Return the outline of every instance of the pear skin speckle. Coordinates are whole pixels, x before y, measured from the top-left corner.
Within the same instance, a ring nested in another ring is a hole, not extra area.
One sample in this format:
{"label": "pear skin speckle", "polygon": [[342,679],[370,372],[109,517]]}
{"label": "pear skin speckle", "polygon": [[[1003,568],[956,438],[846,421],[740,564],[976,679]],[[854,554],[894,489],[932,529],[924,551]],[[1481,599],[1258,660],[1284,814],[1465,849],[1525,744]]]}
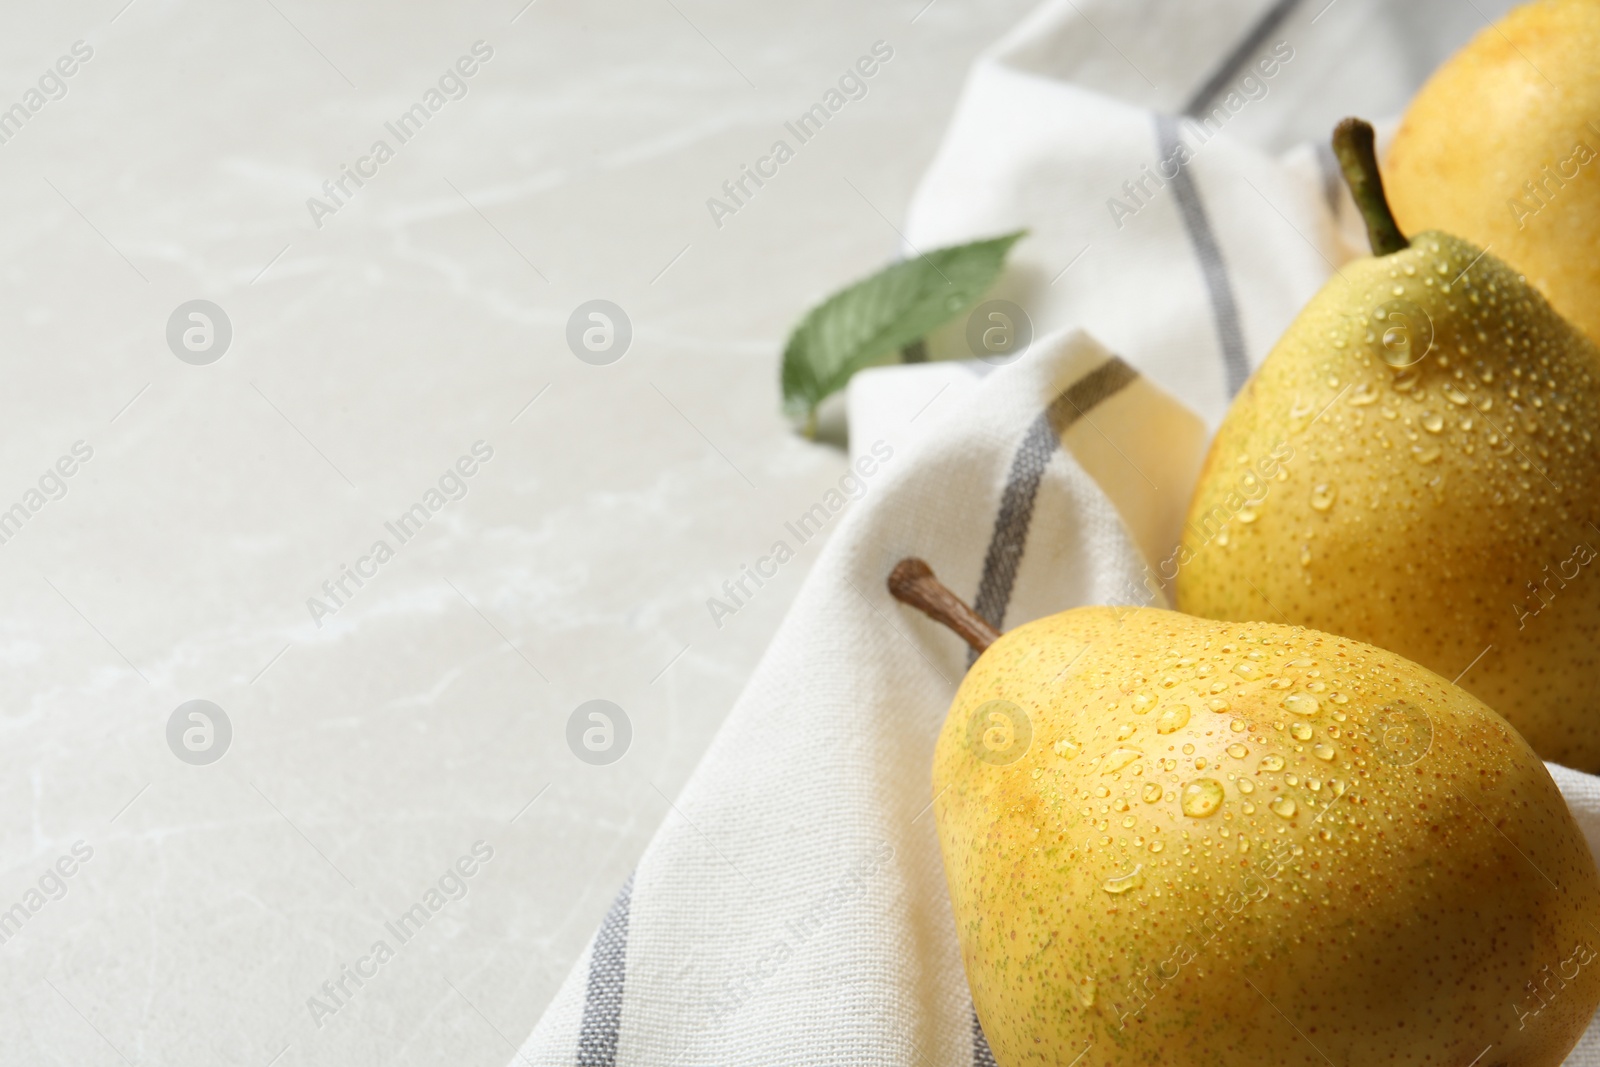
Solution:
{"label": "pear skin speckle", "polygon": [[[1326,1063],[1432,1067],[1469,1063],[1491,1044],[1490,1063],[1559,1067],[1600,1001],[1600,874],[1545,766],[1515,731],[1476,697],[1397,655],[1340,636],[1264,622],[1217,622],[1157,609],[1079,608],[1014,628],[980,656],[960,687],[934,752],[934,811],[966,973],[987,1039],[1001,1067],[1074,1064],[1080,1067],[1326,1067]],[[973,725],[1003,701],[1032,739],[998,760]],[[1189,715],[1169,732],[1159,726],[1166,707],[1203,708],[1215,678],[1227,678],[1228,712]],[[1285,709],[1287,697],[1317,695],[1314,717]],[[1151,694],[1153,715],[1126,715],[1133,694]]]}
{"label": "pear skin speckle", "polygon": [[1600,351],[1497,256],[1446,234],[1425,231],[1403,251],[1348,263],[1303,310],[1240,394],[1220,427],[1190,506],[1175,584],[1178,609],[1212,619],[1289,622],[1355,638],[1396,652],[1461,684],[1509,720],[1545,759],[1600,773],[1600,707],[1594,699],[1600,651],[1600,518]]}

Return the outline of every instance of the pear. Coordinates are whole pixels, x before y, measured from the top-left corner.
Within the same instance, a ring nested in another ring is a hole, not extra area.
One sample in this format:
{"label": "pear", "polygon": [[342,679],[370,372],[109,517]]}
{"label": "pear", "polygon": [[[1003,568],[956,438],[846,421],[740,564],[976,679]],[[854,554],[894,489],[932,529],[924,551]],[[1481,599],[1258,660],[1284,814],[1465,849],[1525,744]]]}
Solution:
{"label": "pear", "polygon": [[1585,771],[1600,771],[1600,719],[1594,700],[1600,632],[1600,575],[1594,565],[1600,533],[1592,520],[1600,497],[1600,352],[1509,265],[1457,237],[1429,230],[1407,241],[1386,209],[1368,125],[1347,119],[1334,139],[1378,254],[1344,265],[1295,319],[1229,409],[1202,470],[1174,565],[1177,608],[1215,619],[1279,621],[1336,633],[1394,651],[1463,685],[1511,722],[1541,756]]}
{"label": "pear", "polygon": [[1545,0],[1514,9],[1501,22],[1486,28],[1430,78],[1410,105],[1385,160],[1394,212],[1403,228],[1445,230],[1489,249],[1521,270],[1564,316],[1600,342],[1600,168],[1600,4],[1592,0]]}
{"label": "pear", "polygon": [[[1513,728],[1475,697],[1402,657],[1349,639],[1276,623],[1211,621],[1160,609],[1083,607],[1021,625],[988,644],[961,684],[936,745],[932,779],[936,822],[965,969],[983,1031],[1000,1067],[1042,1064],[1265,1067],[1356,1064],[1557,1067],[1578,1039],[1599,1002],[1600,873],[1546,768]],[[904,586],[935,583],[924,564],[908,584],[904,562],[890,585],[899,597],[927,610],[928,602]]]}

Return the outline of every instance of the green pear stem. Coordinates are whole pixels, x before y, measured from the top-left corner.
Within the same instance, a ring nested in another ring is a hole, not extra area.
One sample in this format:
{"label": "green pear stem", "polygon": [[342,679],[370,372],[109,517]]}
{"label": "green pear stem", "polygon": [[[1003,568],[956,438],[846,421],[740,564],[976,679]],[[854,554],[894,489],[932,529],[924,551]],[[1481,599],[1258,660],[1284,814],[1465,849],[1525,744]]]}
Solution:
{"label": "green pear stem", "polygon": [[1372,251],[1377,256],[1389,255],[1409,247],[1410,243],[1397,224],[1386,198],[1375,152],[1373,127],[1359,118],[1349,117],[1338,123],[1332,136],[1332,146],[1348,186],[1365,222]]}
{"label": "green pear stem", "polygon": [[920,611],[949,628],[980,654],[1002,635],[939,580],[926,562],[913,556],[900,560],[888,578],[888,588],[894,598]]}

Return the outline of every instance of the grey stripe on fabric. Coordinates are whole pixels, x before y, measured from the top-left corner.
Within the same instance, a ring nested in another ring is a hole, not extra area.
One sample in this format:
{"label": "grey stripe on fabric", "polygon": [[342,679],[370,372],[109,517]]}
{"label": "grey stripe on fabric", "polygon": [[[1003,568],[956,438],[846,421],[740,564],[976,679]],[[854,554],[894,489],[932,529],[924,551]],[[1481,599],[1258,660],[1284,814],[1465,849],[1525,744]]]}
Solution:
{"label": "grey stripe on fabric", "polygon": [[[1231,397],[1237,393],[1249,376],[1248,360],[1245,352],[1241,321],[1229,274],[1192,173],[1191,164],[1178,167],[1170,183],[1208,290],[1224,365],[1227,393]],[[1156,115],[1159,158],[1168,160],[1181,143],[1178,122],[1170,116]]]}
{"label": "grey stripe on fabric", "polygon": [[[1240,315],[1227,268],[1192,174],[1186,166],[1179,166],[1171,184],[1208,290],[1220,349],[1223,359],[1226,389],[1230,398],[1238,393],[1250,374]],[[1233,81],[1242,67],[1270,35],[1299,4],[1301,0],[1275,0],[1204,83],[1194,93],[1181,111],[1186,116],[1198,116]],[[1179,126],[1173,118],[1159,114],[1156,119],[1159,159],[1169,159],[1179,144]]]}
{"label": "grey stripe on fabric", "polygon": [[626,956],[633,877],[631,873],[608,912],[596,937],[592,951],[578,1046],[577,1067],[615,1067],[622,1014],[626,967]]}
{"label": "grey stripe on fabric", "polygon": [[1208,110],[1207,105],[1231,83],[1244,65],[1262,45],[1268,37],[1299,4],[1302,0],[1276,0],[1218,66],[1204,84],[1196,90],[1182,110],[1185,115],[1195,116]]}
{"label": "grey stripe on fabric", "polygon": [[[1030,425],[1016,453],[1003,490],[997,518],[986,553],[974,610],[1001,631],[1025,546],[1038,489],[1044,472],[1060,443],[1060,435],[1087,412],[1135,380],[1139,373],[1119,358],[1113,357],[1063,390]],[[969,666],[977,654],[969,653]]]}
{"label": "grey stripe on fabric", "polygon": [[989,1046],[974,1008],[971,1019],[971,1027],[973,1047],[972,1063],[974,1067],[998,1067],[997,1062]]}

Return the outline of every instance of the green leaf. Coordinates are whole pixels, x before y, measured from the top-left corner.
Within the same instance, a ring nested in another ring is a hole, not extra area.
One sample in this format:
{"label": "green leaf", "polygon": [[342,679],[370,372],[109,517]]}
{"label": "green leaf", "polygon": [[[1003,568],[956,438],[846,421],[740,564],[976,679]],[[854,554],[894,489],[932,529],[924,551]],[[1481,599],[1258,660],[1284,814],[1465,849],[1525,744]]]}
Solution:
{"label": "green leaf", "polygon": [[901,349],[974,306],[1000,274],[1009,248],[1027,232],[1020,232],[936,250],[895,264],[836,293],[807,313],[791,334],[784,350],[781,375],[784,410],[793,417],[804,417],[809,431],[821,400],[844,387],[852,375],[863,368],[897,360]]}

